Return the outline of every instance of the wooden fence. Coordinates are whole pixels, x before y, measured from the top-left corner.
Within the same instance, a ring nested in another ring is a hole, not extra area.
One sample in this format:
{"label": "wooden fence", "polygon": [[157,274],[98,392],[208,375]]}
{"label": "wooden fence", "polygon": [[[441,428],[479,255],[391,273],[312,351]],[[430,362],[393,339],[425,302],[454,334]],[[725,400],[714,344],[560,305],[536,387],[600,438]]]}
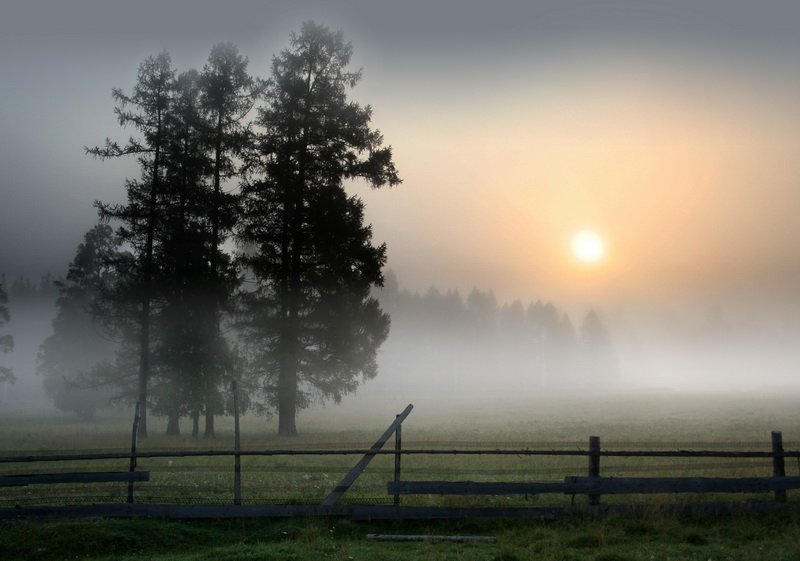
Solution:
{"label": "wooden fence", "polygon": [[[800,476],[786,476],[785,458],[797,458],[800,466],[800,451],[784,451],[781,432],[772,432],[770,451],[714,450],[602,450],[599,436],[589,437],[587,450],[417,448],[405,450],[402,445],[402,425],[414,406],[409,404],[369,449],[288,449],[242,450],[240,444],[238,406],[235,416],[234,450],[163,450],[143,451],[137,449],[139,408],[137,404],[132,430],[130,452],[8,456],[0,458],[0,465],[128,459],[128,470],[119,472],[25,473],[0,475],[0,488],[63,483],[94,483],[127,482],[127,504],[107,504],[48,506],[18,506],[0,509],[0,518],[27,516],[113,516],[208,517],[292,516],[304,515],[347,516],[355,519],[404,518],[500,517],[552,517],[574,512],[610,513],[649,510],[650,506],[631,504],[605,504],[601,497],[606,495],[772,493],[772,501],[755,500],[720,503],[675,503],[662,505],[667,511],[720,513],[738,510],[757,511],[793,510],[799,505],[787,501],[787,491],[800,488]],[[319,504],[274,504],[242,505],[242,457],[327,456],[362,456]],[[586,457],[586,475],[568,475],[556,482],[518,481],[514,482],[403,480],[402,461],[403,456],[457,456]],[[139,459],[147,458],[221,457],[233,457],[232,501],[228,505],[210,504],[156,504],[136,501],[135,485],[147,485],[151,473],[137,470]],[[605,477],[601,473],[602,458],[759,458],[772,460],[772,473],[759,477]],[[572,496],[569,506],[537,507],[483,507],[401,506],[402,496],[421,495],[473,496],[484,495],[538,495],[556,494]],[[393,479],[385,485],[391,505],[340,504],[341,500],[375,457],[381,455],[394,456]],[[587,495],[587,505],[574,506],[574,495]],[[394,448],[384,448],[393,435]]]}

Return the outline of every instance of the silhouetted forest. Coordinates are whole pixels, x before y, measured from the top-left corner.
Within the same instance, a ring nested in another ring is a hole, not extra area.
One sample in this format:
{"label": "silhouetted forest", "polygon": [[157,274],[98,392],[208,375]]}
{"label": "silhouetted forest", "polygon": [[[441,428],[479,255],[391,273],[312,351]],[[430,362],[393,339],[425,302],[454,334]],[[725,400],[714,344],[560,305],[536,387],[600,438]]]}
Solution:
{"label": "silhouetted forest", "polygon": [[[181,418],[190,418],[195,437],[204,418],[204,436],[214,436],[214,416],[230,412],[232,381],[240,382],[243,407],[278,415],[280,435],[294,435],[296,414],[314,400],[338,400],[378,373],[377,351],[389,333],[389,318],[370,291],[382,283],[387,247],[373,242],[371,226],[365,221],[363,201],[345,192],[345,181],[362,180],[374,188],[401,183],[380,131],[370,128],[371,108],[348,100],[348,93],[360,79],[361,71],[348,69],[353,49],[340,33],[307,21],[298,33],[291,33],[288,48],[274,56],[269,80],[249,75],[247,59],[229,42],[214,46],[203,69],[176,70],[167,51],[144,59],[131,92],[113,89],[117,121],[134,132],[124,143],[107,138],[104,145],[86,148],[86,153],[101,159],[133,157],[139,167],[139,177],[119,178],[123,202],[95,202],[101,222],[86,233],[63,280],[44,279],[39,288],[21,281],[11,286],[11,300],[37,318],[54,317],[49,335],[36,337],[42,326],[25,326],[25,311],[10,326],[26,335],[3,335],[3,348],[31,357],[29,342],[38,339],[38,366],[46,391],[57,407],[89,417],[112,400],[142,404],[139,435],[147,436],[147,411],[168,417],[167,434],[179,434]],[[33,313],[32,301],[47,302],[51,313]],[[0,317],[5,324],[9,316],[4,292]]]}
{"label": "silhouetted forest", "polygon": [[[432,287],[422,294],[401,288],[395,273],[388,271],[384,286],[373,293],[391,319],[391,331],[376,357],[377,377],[361,391],[367,393],[398,392],[410,398],[425,395],[466,396],[550,395],[578,391],[604,392],[619,389],[619,364],[613,337],[596,312],[591,311],[577,321],[549,301],[499,303],[490,290],[473,289],[465,297],[455,290],[442,290]],[[135,397],[136,357],[131,351],[132,334],[127,343],[110,338],[101,317],[91,312],[96,297],[81,279],[85,272],[75,268],[75,261],[66,278],[57,279],[47,274],[37,283],[19,277],[9,286],[14,320],[10,325],[19,337],[11,362],[22,375],[24,388],[10,388],[13,395],[37,396],[41,385],[57,408],[89,418],[98,410]],[[76,253],[85,257],[90,246],[109,234],[107,226],[99,226],[88,234]],[[236,329],[227,332],[234,349],[245,354],[245,347],[238,344]],[[38,377],[29,376],[36,369]],[[160,391],[159,380],[154,391]]]}
{"label": "silhouetted forest", "polygon": [[619,381],[619,366],[611,335],[595,311],[590,311],[576,322],[550,301],[498,303],[493,292],[474,289],[465,296],[454,290],[442,291],[433,286],[423,294],[401,288],[396,277],[390,272],[378,298],[392,319],[392,332],[380,354],[381,376],[369,389],[463,396],[555,394],[579,389],[603,392],[616,389]]}

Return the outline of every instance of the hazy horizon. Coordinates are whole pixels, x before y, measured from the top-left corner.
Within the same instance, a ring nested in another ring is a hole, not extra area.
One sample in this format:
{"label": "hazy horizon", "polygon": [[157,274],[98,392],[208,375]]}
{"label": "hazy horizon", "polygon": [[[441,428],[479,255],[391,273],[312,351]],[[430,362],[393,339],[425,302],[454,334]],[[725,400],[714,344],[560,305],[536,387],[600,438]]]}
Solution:
{"label": "hazy horizon", "polygon": [[[800,5],[792,2],[685,1],[648,4],[623,0],[589,1],[409,2],[394,4],[361,1],[255,2],[141,2],[126,6],[90,0],[66,3],[43,0],[6,5],[0,28],[0,222],[0,270],[10,281],[18,276],[63,275],[85,231],[97,221],[93,200],[118,201],[124,197],[123,178],[137,175],[135,162],[100,162],[84,154],[84,147],[127,137],[114,116],[111,88],[132,89],[141,60],[166,48],[180,70],[202,66],[213,44],[230,40],[249,58],[251,72],[265,78],[272,58],[306,19],[343,31],[354,47],[353,67],[362,67],[365,75],[352,96],[373,107],[373,122],[391,146],[403,184],[378,190],[355,184],[349,189],[363,198],[376,241],[388,243],[388,265],[404,288],[424,294],[431,285],[466,296],[472,288],[493,291],[499,303],[551,301],[578,323],[591,308],[599,311],[608,326],[628,384],[650,387],[710,389],[794,386],[800,355],[795,349],[800,327],[800,173],[795,154],[800,141]],[[586,228],[602,237],[607,253],[596,263],[581,263],[570,250],[572,235]],[[705,381],[697,374],[713,370]]]}

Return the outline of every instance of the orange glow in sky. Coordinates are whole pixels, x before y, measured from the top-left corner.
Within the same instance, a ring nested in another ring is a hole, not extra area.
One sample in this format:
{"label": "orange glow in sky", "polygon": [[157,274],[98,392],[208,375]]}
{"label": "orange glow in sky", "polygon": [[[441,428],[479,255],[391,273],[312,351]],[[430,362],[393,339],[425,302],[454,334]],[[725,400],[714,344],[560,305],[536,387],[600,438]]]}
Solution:
{"label": "orange glow in sky", "polygon": [[[475,286],[495,289],[499,298],[553,298],[564,303],[578,297],[594,303],[638,296],[649,299],[680,290],[688,294],[760,272],[770,276],[770,281],[789,286],[792,282],[778,274],[786,262],[800,258],[800,248],[786,246],[786,240],[800,238],[800,228],[793,215],[800,206],[800,172],[794,162],[800,139],[800,117],[789,86],[775,89],[765,104],[759,82],[720,67],[706,68],[685,63],[645,67],[633,60],[602,65],[603,72],[593,71],[581,62],[540,72],[536,77],[490,93],[466,91],[442,113],[436,98],[386,101],[395,110],[376,113],[376,119],[387,139],[391,139],[405,183],[391,193],[358,191],[365,198],[377,238],[389,243],[389,266],[406,282],[422,290],[433,284],[467,291]],[[614,253],[602,260],[602,267],[576,267],[575,257],[563,246],[581,224],[593,224]]]}

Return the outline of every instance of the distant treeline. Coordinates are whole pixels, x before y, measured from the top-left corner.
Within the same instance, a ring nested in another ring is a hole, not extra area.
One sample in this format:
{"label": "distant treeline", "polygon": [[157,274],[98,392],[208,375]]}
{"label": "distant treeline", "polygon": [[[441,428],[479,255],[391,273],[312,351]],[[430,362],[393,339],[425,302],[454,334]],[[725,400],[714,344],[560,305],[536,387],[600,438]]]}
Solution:
{"label": "distant treeline", "polygon": [[[453,289],[441,290],[433,286],[423,293],[401,288],[395,273],[388,271],[383,289],[376,291],[382,308],[391,315],[391,332],[378,357],[379,375],[366,391],[401,391],[412,396],[424,392],[463,395],[516,395],[520,392],[555,393],[585,389],[601,391],[614,389],[618,381],[619,369],[612,336],[596,311],[590,311],[577,323],[550,301],[499,303],[491,290],[473,289],[465,296]],[[53,337],[53,309],[61,287],[65,287],[65,279],[46,274],[38,282],[20,276],[7,284],[12,315],[25,330],[20,351],[30,354],[28,365],[39,354],[40,383],[59,408],[90,418],[98,408],[108,407],[114,391],[78,387],[73,374],[113,357],[115,346],[91,321],[85,310],[72,310],[72,318],[62,318],[68,325],[61,328],[73,336],[68,342],[70,349],[59,349],[58,339]],[[58,368],[46,365],[47,352],[58,355]]]}
{"label": "distant treeline", "polygon": [[44,306],[53,306],[58,295],[58,289],[56,283],[59,279],[50,273],[46,273],[40,277],[37,282],[25,276],[19,276],[10,281],[8,281],[4,273],[0,279],[0,283],[6,291],[10,300],[10,307],[19,306],[23,304],[34,303]]}
{"label": "distant treeline", "polygon": [[549,301],[498,303],[493,292],[474,289],[465,296],[453,289],[442,291],[433,286],[423,294],[400,288],[395,276],[390,272],[378,298],[392,319],[391,335],[382,349],[379,361],[382,376],[372,384],[373,388],[415,391],[422,390],[461,395],[519,395],[520,391],[553,393],[578,389],[613,390],[618,383],[619,367],[611,336],[597,311],[590,311],[576,324],[567,314]]}

